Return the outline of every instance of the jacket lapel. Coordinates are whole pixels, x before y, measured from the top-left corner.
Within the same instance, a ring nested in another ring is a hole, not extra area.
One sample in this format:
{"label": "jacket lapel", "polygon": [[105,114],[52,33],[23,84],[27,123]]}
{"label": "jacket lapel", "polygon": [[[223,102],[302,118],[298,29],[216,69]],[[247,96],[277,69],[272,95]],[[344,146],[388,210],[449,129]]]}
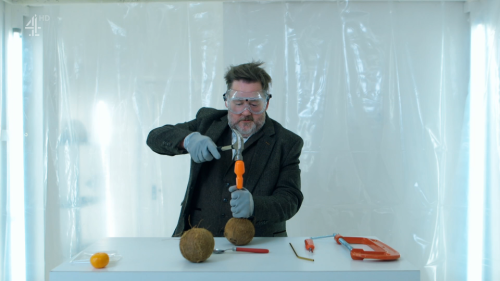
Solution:
{"label": "jacket lapel", "polygon": [[[228,119],[227,115],[225,115],[219,119],[214,121],[212,125],[208,129],[205,134],[205,135],[209,137],[216,143],[221,136],[224,131],[228,126]],[[228,144],[224,144],[226,145],[230,145],[230,143]]]}
{"label": "jacket lapel", "polygon": [[246,171],[244,175],[244,187],[252,193],[258,181],[267,165],[268,160],[273,150],[275,142],[274,134],[275,134],[273,121],[268,117],[266,112],[266,120],[265,124],[263,128],[263,134],[254,144],[255,153],[252,158],[250,165],[245,162]]}

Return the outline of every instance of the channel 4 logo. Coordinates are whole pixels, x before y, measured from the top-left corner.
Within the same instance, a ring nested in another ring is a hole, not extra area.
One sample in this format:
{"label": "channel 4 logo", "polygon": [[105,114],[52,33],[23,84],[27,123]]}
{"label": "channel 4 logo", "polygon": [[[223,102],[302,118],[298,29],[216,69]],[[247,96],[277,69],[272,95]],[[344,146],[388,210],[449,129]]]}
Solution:
{"label": "channel 4 logo", "polygon": [[26,30],[31,30],[29,36],[39,36],[39,30],[41,30],[41,28],[38,23],[40,21],[48,21],[50,20],[50,16],[46,15],[41,15],[37,16],[36,13],[28,22],[25,27]]}

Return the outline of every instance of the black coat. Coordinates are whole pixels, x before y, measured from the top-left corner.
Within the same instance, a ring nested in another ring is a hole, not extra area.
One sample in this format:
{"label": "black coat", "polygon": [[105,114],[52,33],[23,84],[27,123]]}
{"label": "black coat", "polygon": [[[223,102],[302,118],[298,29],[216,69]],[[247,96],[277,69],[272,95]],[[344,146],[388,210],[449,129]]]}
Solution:
{"label": "black coat", "polygon": [[[302,138],[281,126],[279,123],[268,117],[266,112],[266,120],[259,138],[255,140],[253,145],[258,152],[253,156],[252,165],[246,168],[244,179],[244,187],[252,193],[254,202],[254,216],[253,220],[256,230],[255,237],[287,236],[286,229],[286,221],[293,217],[299,209],[303,200],[303,195],[301,191],[299,160],[303,144]],[[174,125],[166,125],[153,130],[148,134],[147,144],[156,153],[171,156],[188,153],[184,149],[179,149],[179,145],[187,135],[193,132],[198,132],[209,137],[216,143],[228,126],[227,110],[218,110],[211,108],[201,108],[198,112],[195,119],[191,121]],[[202,164],[191,161],[190,176],[177,227],[173,236],[181,236],[186,226],[192,202],[193,195]],[[204,221],[210,225],[210,216]]]}

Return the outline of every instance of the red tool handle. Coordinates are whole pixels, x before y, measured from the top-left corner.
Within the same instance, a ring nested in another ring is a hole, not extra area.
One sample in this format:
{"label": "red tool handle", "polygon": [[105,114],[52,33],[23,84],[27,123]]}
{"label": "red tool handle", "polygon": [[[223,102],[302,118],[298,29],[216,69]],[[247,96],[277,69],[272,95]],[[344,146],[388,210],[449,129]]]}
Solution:
{"label": "red tool handle", "polygon": [[236,251],[248,252],[257,253],[269,253],[269,250],[267,249],[252,248],[248,248],[236,247]]}
{"label": "red tool handle", "polygon": [[244,163],[242,160],[238,160],[235,162],[235,166],[234,171],[236,175],[236,185],[237,189],[242,189],[243,187],[243,175],[245,172],[245,168]]}
{"label": "red tool handle", "polygon": [[305,246],[306,250],[311,251],[309,252],[313,252],[315,248],[314,244],[312,239],[305,239]]}

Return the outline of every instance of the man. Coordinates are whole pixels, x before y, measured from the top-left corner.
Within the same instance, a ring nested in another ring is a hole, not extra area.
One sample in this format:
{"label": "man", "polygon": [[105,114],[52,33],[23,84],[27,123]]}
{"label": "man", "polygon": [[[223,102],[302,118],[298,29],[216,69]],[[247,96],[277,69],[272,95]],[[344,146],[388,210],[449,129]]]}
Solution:
{"label": "man", "polygon": [[[225,76],[227,90],[223,97],[228,110],[218,110],[211,108],[200,108],[195,119],[189,122],[163,126],[150,131],[146,144],[156,153],[172,156],[189,153],[192,159],[189,180],[178,223],[173,236],[181,236],[184,231],[194,226],[206,228],[216,237],[223,236],[225,224],[231,217],[248,218],[254,222],[257,237],[286,237],[286,221],[295,215],[304,199],[300,189],[300,179],[299,158],[304,141],[297,135],[286,129],[268,116],[266,112],[271,96],[268,91],[272,79],[261,66],[263,62],[253,62],[230,67]],[[219,153],[217,146],[225,146],[234,142],[236,136],[231,129],[237,130],[245,139],[243,158],[245,165],[244,188],[238,191],[235,185],[236,179],[234,172],[233,152],[229,151]]]}

